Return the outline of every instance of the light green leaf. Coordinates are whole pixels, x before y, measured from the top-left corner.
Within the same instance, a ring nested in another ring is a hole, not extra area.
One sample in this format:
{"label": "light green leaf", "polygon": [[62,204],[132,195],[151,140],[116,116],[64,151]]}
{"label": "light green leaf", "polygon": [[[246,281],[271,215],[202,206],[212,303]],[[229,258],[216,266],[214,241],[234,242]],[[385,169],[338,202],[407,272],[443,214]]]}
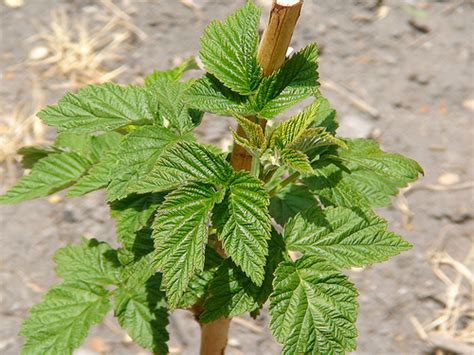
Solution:
{"label": "light green leaf", "polygon": [[123,200],[116,201],[111,204],[111,212],[112,216],[116,221],[116,231],[119,242],[127,249],[131,251],[137,248],[136,242],[138,242],[136,233],[147,225],[157,208],[163,202],[165,194],[160,193],[154,193],[156,194],[132,195]]}
{"label": "light green leaf", "polygon": [[235,118],[237,122],[242,129],[245,134],[245,136],[248,140],[252,147],[257,148],[262,148],[265,142],[265,138],[263,130],[261,126],[247,118],[242,116],[236,115]]}
{"label": "light green leaf", "polygon": [[381,262],[410,248],[410,244],[394,233],[387,231],[387,222],[367,209],[339,207],[330,207],[323,210],[316,208],[309,209],[299,214],[287,223],[284,230],[285,243],[288,250],[299,251],[308,255],[319,255],[334,263],[338,267],[345,268],[366,266],[377,262]]}
{"label": "light green leaf", "polygon": [[60,249],[55,253],[54,258],[57,274],[66,281],[82,281],[89,284],[106,285],[118,284],[120,269],[120,264],[117,259],[116,251],[104,242],[99,242],[95,239],[89,240],[83,237],[80,245],[69,245]]}
{"label": "light green leaf", "polygon": [[269,208],[270,214],[275,220],[279,224],[283,226],[288,220],[290,218],[294,216],[298,213],[306,209],[317,205],[316,199],[306,186],[300,185],[289,185],[281,190],[274,196],[271,199]]}
{"label": "light green leaf", "polygon": [[89,169],[86,174],[79,178],[75,184],[67,191],[66,196],[71,198],[74,197],[78,197],[93,191],[106,187],[112,178],[113,169],[117,162],[117,152],[115,151],[110,151],[104,154],[103,158]]}
{"label": "light green leaf", "polygon": [[249,114],[251,113],[245,104],[245,98],[233,92],[221,83],[213,76],[207,73],[206,75],[194,82],[192,86],[185,92],[185,101],[189,106],[203,111],[225,116],[231,116],[235,114]]}
{"label": "light green leaf", "polygon": [[138,183],[137,192],[143,193],[168,190],[192,182],[198,182],[221,185],[227,182],[232,173],[232,169],[228,162],[219,154],[217,154],[202,144],[186,142],[180,142],[165,152],[155,164],[152,171],[141,181]]}
{"label": "light green leaf", "polygon": [[290,148],[296,149],[300,151],[307,152],[311,151],[318,148],[334,145],[338,146],[345,149],[347,147],[344,141],[340,139],[335,137],[330,133],[325,130],[325,128],[320,127],[318,128],[311,128],[304,130],[298,138],[289,145]]}
{"label": "light green leaf", "polygon": [[317,87],[317,78],[318,80],[316,57],[317,59],[317,49],[315,45],[311,44],[302,50],[296,53],[277,71],[268,78],[263,79],[256,96],[256,105],[259,117],[267,119],[271,119],[280,113],[304,99],[312,95]]}
{"label": "light green leaf", "polygon": [[310,174],[314,173],[314,172],[310,164],[309,159],[307,155],[297,150],[293,149],[287,149],[283,149],[280,153],[281,159],[283,164],[293,169],[302,174]]}
{"label": "light green leaf", "polygon": [[79,347],[85,339],[91,326],[100,322],[111,306],[108,300],[108,291],[100,286],[92,285],[79,281],[65,283],[55,286],[48,291],[41,302],[31,308],[27,319],[23,322],[20,334],[27,338],[20,352],[24,355],[43,355],[72,354],[74,349]]}
{"label": "light green leaf", "polygon": [[153,224],[155,247],[154,259],[157,265],[163,273],[166,291],[170,307],[176,306],[186,289],[193,275],[204,268],[205,254],[205,248],[208,237],[208,230],[210,219],[210,213],[219,194],[213,187],[205,184],[190,184],[170,193],[157,211],[157,216]]}
{"label": "light green leaf", "polygon": [[30,174],[22,177],[13,188],[10,189],[7,193],[0,197],[0,203],[10,204],[36,198],[43,197],[66,188],[71,185],[81,177],[90,167],[92,163],[89,159],[87,159],[76,153],[63,152],[59,153],[51,154],[37,162],[34,166]]}
{"label": "light green leaf", "polygon": [[343,354],[355,349],[357,332],[354,324],[357,316],[356,288],[333,265],[323,259],[311,256],[303,256],[295,262],[284,262],[277,267],[274,283],[274,290],[270,297],[270,312],[271,318],[270,329],[277,340],[284,345],[283,354],[313,354],[317,355],[336,354]]}
{"label": "light green leaf", "polygon": [[258,285],[262,284],[264,277],[264,269],[268,252],[268,246],[267,241],[270,237],[270,218],[268,213],[269,197],[260,180],[243,171],[235,174],[228,184],[228,190],[222,203],[217,206],[214,212],[213,220],[218,232],[218,238],[223,241],[223,248],[233,261],[237,265]]}
{"label": "light green leaf", "polygon": [[277,127],[271,132],[269,142],[269,147],[273,148],[277,147],[281,149],[288,146],[297,141],[306,129],[314,120],[318,112],[320,102],[316,99],[312,104],[308,105],[303,111],[287,120],[283,121],[277,125]]}
{"label": "light green leaf", "polygon": [[207,27],[201,40],[201,46],[200,57],[207,71],[213,75],[229,88],[243,95],[251,94],[257,87],[262,77],[261,70],[256,60],[258,41],[258,28],[260,16],[260,11],[250,0],[245,6],[230,16],[226,18],[224,22],[213,21]]}
{"label": "light green leaf", "polygon": [[359,206],[381,207],[390,203],[390,197],[396,194],[399,189],[416,180],[422,171],[421,167],[414,161],[398,154],[386,153],[381,150],[376,142],[367,139],[346,140],[347,149],[338,149],[336,155],[331,155],[325,160],[314,163],[315,176],[305,179],[305,183],[317,194],[325,205],[335,205],[348,207]]}
{"label": "light green leaf", "polygon": [[151,174],[160,156],[180,141],[190,141],[194,139],[191,134],[179,135],[174,133],[168,129],[162,127],[152,126],[146,126],[137,129],[125,137],[118,149],[116,157],[117,161],[113,168],[112,179],[107,189],[107,195],[108,201],[112,201],[124,198],[129,195],[138,191],[138,185]]}
{"label": "light green leaf", "polygon": [[171,69],[162,71],[158,70],[149,75],[145,77],[145,87],[152,88],[155,84],[155,82],[160,80],[163,78],[173,81],[179,81],[182,77],[184,73],[189,70],[198,69],[199,68],[194,57],[189,57],[183,61],[183,63]]}
{"label": "light green leaf", "polygon": [[59,101],[57,105],[49,106],[38,113],[38,116],[46,123],[64,130],[79,133],[87,133],[99,131],[108,131],[116,129],[129,124],[140,124],[153,122],[157,112],[156,102],[151,95],[146,89],[135,86],[124,87],[113,84],[106,84],[98,86],[94,85],[88,86],[82,89],[76,94],[69,93]]}
{"label": "light green leaf", "polygon": [[166,308],[165,295],[160,289],[161,281],[161,275],[155,274],[144,284],[138,286],[130,287],[125,286],[117,288],[115,293],[114,308],[115,314],[120,324],[134,341],[143,347],[148,349],[156,354],[168,354],[168,348],[167,343],[169,336],[166,327],[168,324],[168,313]]}

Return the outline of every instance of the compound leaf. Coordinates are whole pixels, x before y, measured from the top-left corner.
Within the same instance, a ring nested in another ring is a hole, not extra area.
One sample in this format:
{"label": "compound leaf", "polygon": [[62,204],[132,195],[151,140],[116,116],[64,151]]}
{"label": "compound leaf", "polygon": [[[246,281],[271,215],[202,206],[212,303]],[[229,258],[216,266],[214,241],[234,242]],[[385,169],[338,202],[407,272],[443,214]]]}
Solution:
{"label": "compound leaf", "polygon": [[152,96],[146,89],[136,86],[123,87],[115,84],[105,84],[100,86],[92,85],[88,86],[80,90],[77,94],[69,93],[59,101],[57,105],[49,106],[38,113],[38,116],[46,123],[64,130],[79,133],[89,133],[99,131],[110,131],[131,124],[142,124],[147,122],[152,123],[157,113],[156,103]]}
{"label": "compound leaf", "polygon": [[80,245],[69,245],[58,250],[53,257],[56,264],[56,271],[58,275],[66,281],[82,281],[89,284],[106,285],[118,284],[120,269],[120,264],[117,259],[116,251],[104,242],[99,242],[95,239],[90,240],[83,238]]}
{"label": "compound leaf", "polygon": [[157,354],[168,354],[168,349],[167,343],[169,336],[166,327],[168,324],[168,313],[166,307],[165,294],[160,290],[161,284],[161,274],[155,274],[145,283],[140,285],[126,286],[122,286],[116,289],[114,300],[114,310],[120,324],[134,341],[143,347]]}
{"label": "compound leaf", "polygon": [[165,287],[169,303],[172,307],[176,306],[194,274],[204,269],[205,253],[205,247],[207,242],[210,213],[219,194],[212,186],[204,184],[190,184],[168,194],[164,202],[157,211],[157,216],[153,224],[153,236],[155,243],[154,261],[163,273]]}
{"label": "compound leaf", "polygon": [[223,241],[223,248],[233,261],[237,265],[258,285],[262,284],[264,277],[264,268],[268,251],[267,241],[270,237],[270,218],[268,212],[269,198],[260,180],[243,171],[235,174],[229,183],[227,192],[222,203],[217,206],[214,212],[213,220],[218,232],[218,238]]}
{"label": "compound leaf", "polygon": [[37,162],[32,169],[30,174],[22,177],[13,188],[10,189],[7,193],[0,197],[0,203],[8,203],[6,204],[16,203],[35,198],[43,197],[68,187],[80,178],[90,167],[92,163],[90,160],[76,153],[70,152],[64,152],[51,154]]}
{"label": "compound leaf", "polygon": [[410,249],[411,245],[394,233],[387,231],[387,222],[367,209],[339,207],[330,207],[323,210],[316,208],[309,209],[299,214],[287,223],[284,230],[285,243],[288,250],[299,251],[308,255],[320,255],[342,268],[358,267],[384,261],[390,257],[398,254],[403,251]]}
{"label": "compound leaf", "polygon": [[271,318],[270,329],[277,340],[284,345],[283,354],[342,354],[355,349],[355,339],[357,335],[355,324],[357,314],[356,289],[332,264],[320,258],[312,256],[303,256],[295,262],[285,262],[280,264],[275,273],[274,290],[270,297],[270,312]]}
{"label": "compound leaf", "polygon": [[29,316],[23,323],[19,334],[27,338],[22,348],[22,354],[26,355],[40,354],[45,355],[72,354],[74,349],[80,346],[86,337],[91,326],[100,322],[111,307],[108,298],[109,293],[105,288],[80,281],[70,281],[53,287],[46,294],[41,302],[30,309]]}

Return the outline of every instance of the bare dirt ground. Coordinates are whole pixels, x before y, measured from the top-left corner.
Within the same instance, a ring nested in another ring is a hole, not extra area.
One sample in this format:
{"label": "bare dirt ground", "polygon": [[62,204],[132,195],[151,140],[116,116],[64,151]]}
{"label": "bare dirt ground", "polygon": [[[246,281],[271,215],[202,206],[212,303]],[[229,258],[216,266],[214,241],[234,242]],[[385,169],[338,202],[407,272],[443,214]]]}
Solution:
{"label": "bare dirt ground", "polygon": [[[474,172],[473,142],[474,78],[473,65],[474,7],[470,1],[451,1],[385,0],[375,7],[376,0],[306,0],[292,46],[298,49],[313,40],[321,46],[320,71],[322,90],[338,111],[342,135],[375,137],[386,150],[402,153],[416,159],[425,170],[425,177],[401,197],[394,199],[394,207],[380,211],[388,219],[393,230],[405,236],[414,246],[412,250],[383,264],[348,273],[360,290],[359,340],[356,354],[422,354],[434,352],[436,342],[449,349],[462,345],[452,334],[446,339],[432,338],[428,324],[440,315],[446,304],[448,290],[433,262],[433,251],[438,249],[462,263],[472,247],[474,232],[473,190]],[[52,254],[58,248],[78,241],[81,235],[92,235],[102,240],[113,241],[114,227],[100,193],[94,193],[80,199],[37,200],[14,206],[0,206],[0,301],[0,354],[18,354],[22,339],[16,335],[29,307],[39,301],[47,288],[58,281],[53,270]],[[115,80],[122,83],[139,82],[139,78],[157,68],[165,68],[198,51],[200,34],[209,20],[223,17],[242,5],[244,1],[221,0],[169,1],[129,1],[134,10],[129,20],[143,32],[133,32],[143,37],[129,40],[121,64],[128,68]],[[66,92],[62,78],[39,79],[37,69],[22,65],[35,44],[33,37],[40,27],[48,24],[52,10],[63,6],[72,17],[90,16],[104,4],[98,1],[33,0],[16,9],[0,4],[0,98],[6,111],[11,112],[18,103],[31,101],[31,81],[37,81],[46,96],[46,103],[53,103]],[[245,316],[232,324],[228,354],[278,354],[280,348],[265,328],[268,318],[265,312],[254,324]],[[130,342],[110,316],[103,325],[97,326],[77,354],[147,354]],[[171,349],[174,353],[197,354],[199,328],[184,311],[171,315]],[[210,117],[199,130],[204,139],[218,143],[228,131],[228,121]],[[472,320],[463,309],[458,326],[463,327],[470,322],[471,342],[474,335]],[[425,339],[418,322],[425,326],[430,342]],[[450,328],[445,324],[437,328],[448,332]],[[455,279],[455,270],[445,274]],[[471,278],[468,262],[465,274]]]}

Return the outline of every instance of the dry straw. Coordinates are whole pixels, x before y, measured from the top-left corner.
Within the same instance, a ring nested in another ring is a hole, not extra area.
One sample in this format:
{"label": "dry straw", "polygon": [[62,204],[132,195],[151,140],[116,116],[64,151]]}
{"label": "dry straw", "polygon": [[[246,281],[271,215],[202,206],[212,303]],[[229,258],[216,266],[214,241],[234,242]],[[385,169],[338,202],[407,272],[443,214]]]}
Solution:
{"label": "dry straw", "polygon": [[[10,68],[9,72],[30,70],[35,80],[30,96],[24,89],[25,97],[33,96],[32,104],[19,102],[12,110],[5,109],[6,105],[0,106],[0,191],[4,190],[14,182],[18,173],[17,165],[19,158],[16,152],[22,146],[46,144],[46,128],[35,115],[45,102],[44,95],[56,85],[71,90],[76,90],[88,84],[98,84],[115,80],[120,75],[126,71],[126,66],[122,64],[126,50],[135,37],[143,41],[147,35],[132,23],[131,14],[134,10],[126,3],[120,7],[109,0],[101,0],[99,4],[82,8],[82,13],[75,13],[72,17],[63,6],[53,10],[47,26],[38,26],[38,34],[31,38],[33,44],[27,60]],[[38,83],[43,83],[43,89]],[[29,82],[26,87],[30,90]]]}

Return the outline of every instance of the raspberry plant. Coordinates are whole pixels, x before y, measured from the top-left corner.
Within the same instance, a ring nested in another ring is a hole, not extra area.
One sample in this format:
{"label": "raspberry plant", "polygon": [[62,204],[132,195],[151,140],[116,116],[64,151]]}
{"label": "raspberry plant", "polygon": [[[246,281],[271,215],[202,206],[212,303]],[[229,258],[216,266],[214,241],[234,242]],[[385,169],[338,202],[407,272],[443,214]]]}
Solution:
{"label": "raspberry plant", "polygon": [[[397,154],[383,152],[373,140],[338,138],[335,112],[318,91],[317,46],[311,44],[287,58],[279,69],[265,76],[257,58],[260,11],[250,2],[223,22],[211,22],[201,40],[200,58],[207,72],[199,79],[182,80],[184,72],[198,67],[192,58],[172,70],[157,71],[146,77],[144,86],[123,87],[113,84],[86,87],[61,99],[57,105],[47,107],[38,114],[43,121],[59,130],[53,146],[22,148],[23,166],[32,170],[0,199],[1,203],[16,203],[45,196],[67,188],[66,196],[77,197],[103,188],[116,226],[119,249],[91,238],[58,250],[54,257],[57,274],[65,281],[50,289],[39,304],[32,307],[19,333],[26,338],[22,354],[69,354],[83,342],[91,326],[99,322],[111,308],[120,324],[137,343],[155,353],[166,354],[168,313],[178,308],[192,310],[202,326],[249,312],[254,318],[269,299],[270,329],[286,354],[339,354],[356,349],[357,290],[341,270],[378,263],[411,247],[397,234],[387,230],[387,222],[373,213],[372,208],[386,206],[398,189],[415,180],[422,171],[416,162]],[[231,157],[214,146],[198,143],[192,133],[205,112],[234,117],[240,128],[234,134],[235,146],[252,159],[249,171],[239,170]],[[312,101],[301,112],[270,127],[264,125],[304,99]]]}

